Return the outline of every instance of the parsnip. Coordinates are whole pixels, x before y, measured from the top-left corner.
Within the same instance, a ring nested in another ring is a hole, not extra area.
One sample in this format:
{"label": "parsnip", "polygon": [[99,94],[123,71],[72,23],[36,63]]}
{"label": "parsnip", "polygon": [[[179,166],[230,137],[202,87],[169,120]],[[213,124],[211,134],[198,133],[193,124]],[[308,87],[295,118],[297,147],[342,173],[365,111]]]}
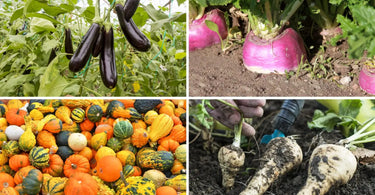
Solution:
{"label": "parsnip", "polygon": [[243,165],[245,160],[245,155],[242,149],[238,147],[236,147],[232,145],[229,145],[221,147],[218,153],[218,160],[221,168],[222,174],[222,183],[223,187],[228,188],[226,189],[233,187],[235,180],[235,178],[238,172]]}
{"label": "parsnip", "polygon": [[301,189],[297,195],[322,195],[329,191],[330,187],[334,185],[338,185],[345,184],[351,179],[355,172],[357,166],[357,162],[355,157],[349,150],[342,146],[331,144],[324,144],[315,148],[310,158],[308,173],[308,177],[305,186]]}
{"label": "parsnip", "polygon": [[259,195],[263,194],[276,179],[280,176],[286,173],[302,162],[303,155],[300,147],[295,140],[289,138],[281,137],[272,139],[267,145],[267,147],[262,160],[266,161],[256,173],[251,180],[246,189],[242,191],[240,195]]}

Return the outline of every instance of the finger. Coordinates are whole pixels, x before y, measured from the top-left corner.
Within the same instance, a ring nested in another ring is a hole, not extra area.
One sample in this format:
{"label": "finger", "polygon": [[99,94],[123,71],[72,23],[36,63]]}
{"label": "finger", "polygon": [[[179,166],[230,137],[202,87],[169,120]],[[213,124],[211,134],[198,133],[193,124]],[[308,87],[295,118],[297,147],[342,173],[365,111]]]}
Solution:
{"label": "finger", "polygon": [[261,107],[265,106],[266,102],[266,100],[264,99],[255,100],[251,99],[252,100],[235,100],[235,101],[239,107],[241,104],[242,106],[253,107]]}
{"label": "finger", "polygon": [[251,107],[243,106],[239,106],[239,108],[243,111],[244,117],[245,118],[259,117],[263,116],[264,111],[262,107]]}
{"label": "finger", "polygon": [[242,125],[242,135],[247,136],[247,137],[255,135],[255,131],[256,132],[254,128],[250,125],[249,124],[244,122]]}

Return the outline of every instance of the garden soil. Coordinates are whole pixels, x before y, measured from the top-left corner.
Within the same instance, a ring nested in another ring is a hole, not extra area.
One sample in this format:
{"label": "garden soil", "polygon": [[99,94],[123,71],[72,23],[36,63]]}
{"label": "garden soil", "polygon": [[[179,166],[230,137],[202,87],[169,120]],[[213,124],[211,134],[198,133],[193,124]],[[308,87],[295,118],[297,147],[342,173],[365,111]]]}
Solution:
{"label": "garden soil", "polygon": [[[266,74],[260,74],[251,72],[244,67],[242,57],[242,45],[238,43],[233,45],[227,52],[222,52],[220,45],[215,45],[211,47],[194,51],[189,53],[189,92],[190,96],[281,96],[302,96],[306,97],[311,96],[319,97],[332,96],[369,96],[359,87],[358,80],[358,75],[365,60],[353,60],[347,58],[347,52],[348,46],[345,41],[341,41],[337,46],[325,45],[324,50],[320,49],[321,39],[317,38],[314,42],[313,47],[310,51],[309,60],[310,64],[316,64],[316,70],[313,75],[307,68],[303,69],[297,74],[292,75]],[[318,71],[323,65],[326,72],[322,69]]]}
{"label": "garden soil", "polygon": [[[238,175],[234,186],[232,190],[226,191],[221,184],[221,173],[217,157],[217,152],[220,147],[231,143],[231,138],[213,137],[213,140],[209,141],[202,139],[203,136],[199,136],[196,140],[189,145],[189,187],[191,195],[212,194],[220,194],[237,195],[246,188],[246,185],[254,174],[259,165],[259,160],[260,156],[265,150],[265,145],[259,145],[260,150],[258,150],[253,139],[251,139],[252,146],[244,150],[246,154],[245,164]],[[303,186],[307,177],[307,170],[309,158],[314,148],[321,143],[335,143],[343,137],[339,131],[335,131],[330,133],[310,130],[307,127],[307,122],[311,120],[314,110],[320,106],[316,101],[306,101],[305,105],[296,122],[290,130],[290,134],[295,136],[298,143],[301,147],[304,155],[302,164],[273,183],[265,194],[268,195],[280,195],[278,194],[292,195],[296,194]],[[359,165],[353,178],[345,185],[332,187],[327,195],[375,195],[375,165]],[[263,117],[258,119],[253,119],[253,125],[258,130],[255,139],[259,142],[261,135],[272,133],[271,122],[273,118],[277,113],[283,101],[275,100],[269,100],[265,108],[265,113]],[[190,140],[196,139],[196,134],[190,132]]]}

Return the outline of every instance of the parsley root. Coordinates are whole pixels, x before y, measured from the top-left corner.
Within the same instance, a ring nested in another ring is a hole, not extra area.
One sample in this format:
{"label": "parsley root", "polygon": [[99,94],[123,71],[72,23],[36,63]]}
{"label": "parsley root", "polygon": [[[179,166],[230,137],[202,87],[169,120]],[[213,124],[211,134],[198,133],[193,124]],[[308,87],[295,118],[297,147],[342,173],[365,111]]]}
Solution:
{"label": "parsley root", "polygon": [[331,144],[325,144],[319,146],[315,148],[310,158],[309,166],[308,171],[308,177],[305,186],[301,189],[297,195],[320,195],[325,194],[329,190],[331,186],[336,185],[346,184],[350,180],[354,174],[357,166],[357,162],[355,157],[349,150],[342,146]]}
{"label": "parsley root", "polygon": [[288,138],[282,137],[278,137],[273,139],[267,144],[267,148],[262,159],[266,161],[256,173],[253,177],[245,190],[240,193],[240,195],[258,195],[263,194],[274,181],[280,176],[286,173],[301,163],[303,158],[302,151],[300,147],[295,140]]}
{"label": "parsley root", "polygon": [[231,188],[234,184],[235,178],[239,170],[243,165],[245,160],[245,155],[243,151],[240,147],[237,147],[232,145],[228,145],[220,148],[218,155],[218,158],[220,165],[222,173],[222,183],[223,187],[227,188]]}

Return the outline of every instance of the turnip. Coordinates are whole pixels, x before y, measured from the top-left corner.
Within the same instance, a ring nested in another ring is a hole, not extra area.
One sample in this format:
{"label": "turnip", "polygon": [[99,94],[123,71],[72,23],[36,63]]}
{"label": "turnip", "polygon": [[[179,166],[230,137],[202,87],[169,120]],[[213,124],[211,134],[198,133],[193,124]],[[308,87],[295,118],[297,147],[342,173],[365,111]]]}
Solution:
{"label": "turnip", "polygon": [[262,158],[266,162],[260,166],[260,168],[253,177],[249,183],[246,189],[239,194],[241,195],[259,195],[263,194],[276,179],[281,176],[288,172],[301,163],[303,156],[302,151],[300,147],[295,140],[289,138],[283,137],[278,137],[273,139],[267,144],[267,148]]}
{"label": "turnip", "polygon": [[[197,49],[200,49],[211,46],[211,45],[219,43],[224,39],[226,38],[228,34],[227,27],[224,16],[223,12],[217,9],[215,9],[208,12],[205,14],[200,18],[192,21],[189,26],[189,51],[193,51]],[[206,24],[205,20],[209,20],[213,22],[217,25],[218,29],[219,34],[218,33],[208,28]],[[221,38],[219,35],[220,34]]]}
{"label": "turnip", "polygon": [[[249,17],[250,29],[245,41],[243,49],[243,59],[245,67],[251,71],[259,73],[269,73],[273,72],[282,74],[288,71],[296,69],[300,63],[306,59],[306,53],[302,38],[291,28],[285,28],[285,26],[292,15],[293,15],[303,2],[303,0],[292,0],[284,1],[280,0],[274,1],[266,0],[264,1],[257,1],[257,3],[253,2],[252,4],[257,4],[250,7]],[[284,6],[284,10],[280,9]]]}
{"label": "turnip", "polygon": [[309,166],[308,171],[308,177],[305,186],[301,189],[297,195],[322,195],[329,191],[330,187],[334,185],[338,185],[345,184],[352,178],[356,170],[357,162],[355,157],[349,150],[342,146],[331,144],[324,144],[315,148],[310,158]]}
{"label": "turnip", "polygon": [[370,67],[371,66],[365,65],[362,69],[359,75],[359,84],[361,88],[365,91],[370,94],[375,95],[375,69]]}
{"label": "turnip", "polygon": [[261,39],[252,32],[248,34],[245,42],[243,48],[243,59],[245,67],[251,71],[259,73],[269,73],[274,72],[281,73],[285,73],[286,70],[293,70],[297,68],[300,62],[304,60],[306,56],[306,53],[302,39],[294,29],[288,28],[279,35],[274,38],[266,40]]}

